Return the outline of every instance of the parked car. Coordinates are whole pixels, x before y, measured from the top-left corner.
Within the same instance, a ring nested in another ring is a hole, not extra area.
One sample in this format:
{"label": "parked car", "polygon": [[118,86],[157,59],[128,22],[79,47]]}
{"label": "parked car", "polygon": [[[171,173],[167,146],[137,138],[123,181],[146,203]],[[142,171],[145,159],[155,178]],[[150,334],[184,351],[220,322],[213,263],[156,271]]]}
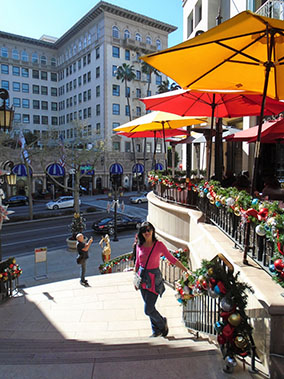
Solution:
{"label": "parked car", "polygon": [[[117,215],[117,231],[139,228],[141,224],[144,220],[138,217],[131,217],[124,215]],[[109,216],[111,217],[104,218],[93,223],[92,227],[96,233],[101,233],[106,234],[113,235],[115,231],[114,226],[114,216]]]}
{"label": "parked car", "polygon": [[148,192],[145,192],[141,194],[141,195],[133,197],[130,198],[131,203],[137,203],[135,204],[139,203],[138,204],[145,202],[148,202],[147,196]]}
{"label": "parked car", "polygon": [[29,200],[27,196],[19,195],[15,195],[17,196],[11,196],[10,198],[2,200],[5,205],[12,205],[10,206],[17,205],[27,205],[29,204]]}
{"label": "parked car", "polygon": [[[63,208],[74,207],[74,198],[71,196],[62,196],[52,201],[49,201],[46,205],[47,208],[50,209],[57,210],[55,209]],[[81,200],[79,198],[79,204],[81,204]]]}

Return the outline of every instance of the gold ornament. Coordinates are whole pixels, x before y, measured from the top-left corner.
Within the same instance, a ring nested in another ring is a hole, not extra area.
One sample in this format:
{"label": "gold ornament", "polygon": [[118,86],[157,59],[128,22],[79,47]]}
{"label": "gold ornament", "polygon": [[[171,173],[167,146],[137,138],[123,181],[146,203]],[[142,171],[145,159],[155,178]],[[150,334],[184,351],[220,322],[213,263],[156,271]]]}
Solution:
{"label": "gold ornament", "polygon": [[240,214],[240,208],[239,207],[235,207],[234,209],[234,213],[236,216],[240,216],[241,212]]}
{"label": "gold ornament", "polygon": [[247,338],[242,335],[237,335],[235,338],[234,342],[237,348],[244,350],[248,346],[248,342]]}
{"label": "gold ornament", "polygon": [[233,326],[238,326],[241,322],[241,317],[239,313],[234,313],[230,315],[228,319],[229,323]]}
{"label": "gold ornament", "polygon": [[208,269],[207,273],[209,276],[213,276],[214,272],[214,270],[212,267]]}

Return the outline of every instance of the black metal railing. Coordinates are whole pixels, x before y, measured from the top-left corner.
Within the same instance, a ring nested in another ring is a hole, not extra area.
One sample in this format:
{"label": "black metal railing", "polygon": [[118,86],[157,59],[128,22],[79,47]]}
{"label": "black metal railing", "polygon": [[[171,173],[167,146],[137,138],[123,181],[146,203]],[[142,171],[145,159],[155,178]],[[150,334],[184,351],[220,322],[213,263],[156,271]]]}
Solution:
{"label": "black metal railing", "polygon": [[198,196],[198,193],[186,188],[180,191],[176,188],[169,188],[159,183],[152,189],[155,195],[162,200],[191,208],[199,209],[205,216],[206,222],[214,224],[217,227],[231,239],[236,247],[242,252],[246,249],[249,256],[268,273],[272,275],[268,268],[272,260],[274,253],[273,243],[268,240],[267,238],[258,236],[255,231],[256,224],[250,223],[248,239],[246,243],[246,226],[240,215],[236,214],[231,210],[224,206],[218,207],[214,204],[211,204],[209,200],[205,197],[202,198]]}

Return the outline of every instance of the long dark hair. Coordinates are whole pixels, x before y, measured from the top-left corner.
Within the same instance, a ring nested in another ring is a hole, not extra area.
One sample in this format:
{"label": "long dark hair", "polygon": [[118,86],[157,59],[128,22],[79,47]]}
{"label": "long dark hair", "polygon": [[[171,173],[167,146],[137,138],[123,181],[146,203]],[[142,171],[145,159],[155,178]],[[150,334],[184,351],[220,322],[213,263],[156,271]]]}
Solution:
{"label": "long dark hair", "polygon": [[138,232],[138,245],[140,246],[144,244],[145,240],[144,236],[143,235],[141,230],[142,230],[148,227],[152,229],[152,240],[153,242],[157,241],[157,239],[155,235],[155,229],[153,225],[150,222],[146,221],[141,224],[141,225]]}

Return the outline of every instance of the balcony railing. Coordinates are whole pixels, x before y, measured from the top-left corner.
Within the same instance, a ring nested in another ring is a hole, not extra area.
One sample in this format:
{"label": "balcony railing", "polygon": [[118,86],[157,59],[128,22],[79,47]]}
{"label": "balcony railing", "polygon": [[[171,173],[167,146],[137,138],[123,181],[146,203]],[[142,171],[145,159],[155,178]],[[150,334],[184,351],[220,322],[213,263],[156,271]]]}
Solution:
{"label": "balcony railing", "polygon": [[273,18],[281,20],[284,20],[284,1],[282,0],[269,0],[263,4],[255,13],[262,16]]}
{"label": "balcony railing", "polygon": [[[159,183],[154,188],[154,194],[162,200],[191,208],[199,209],[205,216],[206,222],[214,224],[217,227],[232,240],[236,248],[238,248],[242,251],[244,251],[246,247],[246,238],[245,223],[243,223],[240,215],[228,211],[226,207],[216,207],[215,204],[210,204],[209,200],[206,197],[202,198],[199,197],[197,192],[184,188],[181,192],[176,188],[169,188]],[[273,275],[269,270],[269,266],[275,253],[273,245],[266,237],[261,237],[255,233],[255,224],[250,223],[247,247],[248,249],[247,254],[269,274]]]}

